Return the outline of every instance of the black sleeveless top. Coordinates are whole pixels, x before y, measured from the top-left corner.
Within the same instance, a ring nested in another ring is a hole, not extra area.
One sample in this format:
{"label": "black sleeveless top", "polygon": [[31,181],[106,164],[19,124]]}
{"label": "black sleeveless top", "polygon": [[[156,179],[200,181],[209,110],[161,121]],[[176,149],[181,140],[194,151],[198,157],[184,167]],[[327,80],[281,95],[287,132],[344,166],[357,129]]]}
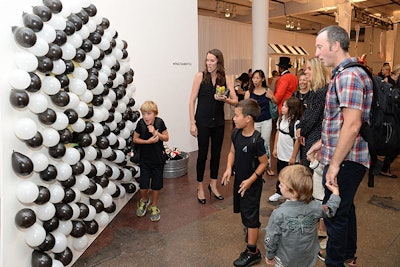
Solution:
{"label": "black sleeveless top", "polygon": [[[197,107],[195,116],[196,124],[203,126],[210,127],[215,127],[224,125],[225,121],[224,114],[224,101],[218,101],[214,99],[214,95],[216,91],[216,86],[213,85],[211,81],[209,82],[205,82],[200,84],[200,88],[198,94]],[[224,84],[220,85],[226,87],[226,84]]]}

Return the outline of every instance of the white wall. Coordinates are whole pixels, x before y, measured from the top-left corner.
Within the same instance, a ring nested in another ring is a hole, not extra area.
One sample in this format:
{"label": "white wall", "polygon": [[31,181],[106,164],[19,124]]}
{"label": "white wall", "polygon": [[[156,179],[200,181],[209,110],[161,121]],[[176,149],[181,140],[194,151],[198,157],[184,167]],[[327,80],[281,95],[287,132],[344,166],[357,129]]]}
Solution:
{"label": "white wall", "polygon": [[[188,104],[192,81],[195,74],[198,70],[197,53],[197,1],[178,0],[162,1],[158,0],[138,1],[119,0],[121,1],[93,0],[98,10],[98,14],[109,19],[111,26],[117,30],[120,38],[127,41],[130,60],[130,65],[135,71],[134,83],[137,89],[134,98],[139,105],[145,100],[150,99],[155,101],[159,107],[159,114],[165,121],[169,131],[170,137],[169,145],[177,147],[185,151],[192,151],[196,149],[195,139],[190,136],[189,131]],[[26,150],[26,146],[15,137],[12,130],[14,120],[22,115],[31,116],[29,112],[15,111],[9,103],[9,93],[11,88],[8,82],[9,71],[15,69],[14,55],[18,49],[14,41],[11,29],[13,25],[22,26],[22,11],[32,13],[32,6],[43,4],[41,0],[31,1],[12,1],[2,5],[2,15],[0,19],[0,32],[2,39],[0,46],[1,61],[0,69],[0,121],[2,128],[0,143],[0,218],[0,266],[31,266],[30,261],[32,249],[27,246],[24,241],[24,233],[15,226],[14,219],[16,212],[27,205],[20,204],[16,197],[16,184],[24,179],[16,176],[11,167],[11,155],[13,150],[20,151]],[[36,174],[26,179],[40,183],[37,173]],[[115,200],[120,208],[128,199]],[[76,251],[74,261],[82,251]],[[90,243],[95,238],[91,236]]]}

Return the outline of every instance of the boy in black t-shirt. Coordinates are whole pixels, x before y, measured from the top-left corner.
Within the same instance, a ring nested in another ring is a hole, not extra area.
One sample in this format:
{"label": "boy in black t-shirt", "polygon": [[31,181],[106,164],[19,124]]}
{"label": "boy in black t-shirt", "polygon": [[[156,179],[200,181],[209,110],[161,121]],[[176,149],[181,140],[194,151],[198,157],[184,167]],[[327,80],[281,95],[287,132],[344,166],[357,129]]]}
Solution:
{"label": "boy in black t-shirt", "polygon": [[222,185],[227,184],[230,180],[233,165],[235,165],[235,179],[233,188],[234,210],[235,213],[241,213],[242,224],[247,228],[247,246],[245,251],[240,254],[239,258],[232,263],[236,266],[250,266],[261,261],[261,254],[257,246],[258,235],[260,224],[259,217],[260,201],[263,181],[262,175],[268,164],[268,158],[267,158],[263,140],[260,135],[254,128],[254,120],[260,115],[260,108],[257,102],[253,99],[247,99],[239,102],[235,110],[234,121],[236,128],[232,134],[233,143],[229,152],[226,170],[222,178]]}
{"label": "boy in black t-shirt", "polygon": [[[140,110],[142,114],[142,119],[139,120],[134,131],[133,142],[140,145],[140,157],[139,161],[140,169],[140,192],[141,198],[138,204],[136,215],[140,217],[144,216],[151,201],[151,205],[150,209],[151,213],[150,217],[151,221],[160,221],[160,211],[157,207],[159,192],[163,186],[163,171],[164,167],[163,150],[164,150],[163,141],[167,142],[169,138],[168,132],[163,120],[157,116],[158,114],[158,106],[152,101],[147,101],[142,104]],[[150,188],[151,190],[151,200],[149,199]]]}

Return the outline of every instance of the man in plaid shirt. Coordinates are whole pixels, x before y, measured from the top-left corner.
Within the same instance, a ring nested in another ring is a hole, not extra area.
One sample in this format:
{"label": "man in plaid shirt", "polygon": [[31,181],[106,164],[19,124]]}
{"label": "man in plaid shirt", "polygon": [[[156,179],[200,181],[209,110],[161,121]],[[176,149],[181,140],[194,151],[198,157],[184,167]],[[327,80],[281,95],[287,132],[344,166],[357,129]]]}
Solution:
{"label": "man in plaid shirt", "polygon": [[[332,77],[327,94],[322,129],[321,141],[317,142],[309,151],[308,155],[318,153],[321,163],[325,165],[323,179],[326,184],[333,184],[338,186],[342,200],[335,217],[324,220],[326,225],[329,238],[327,243],[325,265],[330,266],[356,266],[356,250],[357,232],[355,206],[353,200],[359,185],[369,166],[369,155],[367,142],[360,136],[359,131],[363,122],[369,120],[369,114],[371,106],[373,90],[373,84],[367,73],[359,67],[342,68],[346,63],[357,61],[357,58],[351,58],[348,52],[350,42],[348,33],[341,27],[335,25],[326,27],[320,31],[316,39],[316,56],[328,67],[333,67]],[[324,203],[328,200],[331,193],[325,186],[325,194]]]}

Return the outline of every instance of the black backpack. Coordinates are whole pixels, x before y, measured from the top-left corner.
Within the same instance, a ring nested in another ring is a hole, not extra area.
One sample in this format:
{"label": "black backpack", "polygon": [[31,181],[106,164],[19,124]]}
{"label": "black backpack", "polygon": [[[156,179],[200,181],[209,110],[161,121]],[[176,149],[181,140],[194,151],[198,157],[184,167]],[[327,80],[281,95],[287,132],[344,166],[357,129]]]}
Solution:
{"label": "black backpack", "polygon": [[[261,133],[259,131],[255,130],[254,131],[252,135],[248,147],[248,148],[250,152],[253,156],[252,167],[255,171],[259,164],[259,161],[257,156],[256,145],[257,140],[261,137]],[[238,128],[234,128],[232,132],[231,138],[233,143],[237,142],[236,141],[236,138],[239,132],[239,130]]]}
{"label": "black backpack", "polygon": [[364,122],[361,127],[360,134],[364,140],[368,142],[369,152],[371,156],[371,165],[369,173],[369,177],[368,186],[373,187],[373,171],[377,161],[377,156],[387,156],[399,153],[400,151],[400,101],[398,88],[393,88],[393,84],[382,81],[382,78],[377,76],[373,76],[369,70],[363,65],[357,62],[352,62],[345,65],[342,70],[349,67],[354,67],[354,66],[363,68],[372,80],[373,84],[373,97],[370,115],[370,123]]}

